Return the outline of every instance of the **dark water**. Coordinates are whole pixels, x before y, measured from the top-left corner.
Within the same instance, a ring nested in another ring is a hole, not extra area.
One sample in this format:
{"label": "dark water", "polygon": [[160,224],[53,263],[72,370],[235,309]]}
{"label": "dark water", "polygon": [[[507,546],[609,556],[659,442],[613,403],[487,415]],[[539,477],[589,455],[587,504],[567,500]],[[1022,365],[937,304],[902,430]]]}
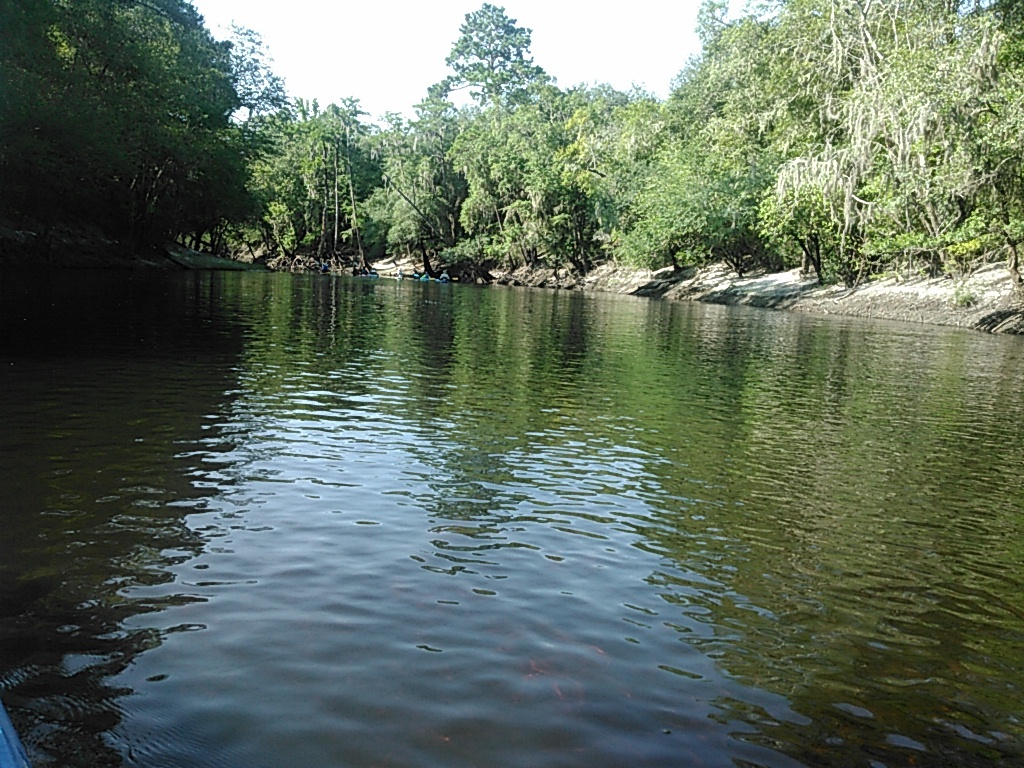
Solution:
{"label": "dark water", "polygon": [[276,275],[83,275],[0,276],[0,691],[37,767],[518,766],[983,766],[1024,764],[1024,341],[949,330],[573,294]]}

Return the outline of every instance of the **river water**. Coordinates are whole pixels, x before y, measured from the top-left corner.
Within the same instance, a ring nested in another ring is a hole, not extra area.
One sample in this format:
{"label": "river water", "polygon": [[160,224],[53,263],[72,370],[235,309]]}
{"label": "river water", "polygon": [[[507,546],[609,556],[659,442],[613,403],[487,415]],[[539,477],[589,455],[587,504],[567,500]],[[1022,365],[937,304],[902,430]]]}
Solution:
{"label": "river water", "polygon": [[445,768],[607,766],[1020,766],[1024,755],[1024,341],[947,329],[559,292],[290,275],[85,273],[0,276],[0,693],[37,768],[45,766]]}

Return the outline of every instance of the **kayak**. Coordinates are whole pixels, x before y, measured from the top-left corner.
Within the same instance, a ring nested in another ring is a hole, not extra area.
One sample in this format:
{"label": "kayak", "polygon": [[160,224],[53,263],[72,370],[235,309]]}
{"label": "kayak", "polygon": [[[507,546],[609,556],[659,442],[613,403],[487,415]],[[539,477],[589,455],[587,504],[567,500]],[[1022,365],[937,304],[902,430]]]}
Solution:
{"label": "kayak", "polygon": [[1,701],[0,703],[0,768],[30,768],[30,764],[24,749]]}
{"label": "kayak", "polygon": [[412,277],[413,281],[430,282],[447,283],[451,282],[451,278],[443,275],[441,277],[433,278],[426,274],[414,273]]}

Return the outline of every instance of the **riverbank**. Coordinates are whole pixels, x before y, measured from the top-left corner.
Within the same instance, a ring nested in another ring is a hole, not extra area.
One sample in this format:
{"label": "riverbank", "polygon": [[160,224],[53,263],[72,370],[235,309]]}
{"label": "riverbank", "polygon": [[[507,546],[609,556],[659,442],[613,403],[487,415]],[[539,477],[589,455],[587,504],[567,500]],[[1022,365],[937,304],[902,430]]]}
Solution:
{"label": "riverbank", "polygon": [[[1003,265],[988,265],[964,279],[884,276],[851,289],[840,285],[824,286],[794,270],[768,274],[755,274],[740,278],[721,263],[698,269],[650,271],[605,264],[582,277],[564,270],[521,268],[513,272],[450,269],[454,277],[481,283],[555,289],[614,292],[656,298],[734,305],[746,305],[815,314],[853,316],[960,327],[995,333],[1024,334],[1024,301],[1014,296],[1009,274]],[[103,239],[97,231],[71,230],[50,232],[45,250],[39,246],[35,232],[16,231],[0,222],[0,268],[137,268],[219,270],[265,270],[264,264],[232,260],[198,252],[173,244],[140,255],[127,252],[121,244]],[[383,275],[394,275],[400,267],[407,275],[420,268],[419,262],[390,259],[378,261],[374,267]]]}
{"label": "riverbank", "polygon": [[755,274],[740,278],[721,263],[699,269],[647,271],[623,268],[608,264],[597,268],[581,280],[553,270],[522,270],[494,275],[499,284],[613,292],[673,300],[685,300],[730,305],[745,305],[813,314],[853,316],[968,328],[994,333],[1024,334],[1024,302],[1014,297],[1010,278],[1004,265],[989,265],[962,279],[884,276],[851,289],[840,285],[822,286],[814,279],[801,276],[797,269],[784,272]]}
{"label": "riverbank", "polygon": [[33,230],[18,229],[0,218],[0,269],[25,270],[70,269],[132,269],[195,270],[266,270],[263,264],[230,259],[196,251],[175,243],[154,247],[140,253],[129,248],[123,243],[106,237],[98,228],[85,226],[67,227],[54,227],[44,236]]}

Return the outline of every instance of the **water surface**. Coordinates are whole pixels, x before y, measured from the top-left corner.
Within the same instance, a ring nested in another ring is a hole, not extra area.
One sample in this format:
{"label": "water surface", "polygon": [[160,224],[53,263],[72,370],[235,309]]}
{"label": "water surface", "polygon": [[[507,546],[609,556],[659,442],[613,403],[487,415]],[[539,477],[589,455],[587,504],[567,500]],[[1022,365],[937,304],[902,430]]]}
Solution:
{"label": "water surface", "polygon": [[578,294],[281,275],[188,273],[0,277],[2,429],[0,433],[0,690],[36,766],[524,766],[1017,765],[1024,759],[1024,402],[1021,340],[944,329]]}

